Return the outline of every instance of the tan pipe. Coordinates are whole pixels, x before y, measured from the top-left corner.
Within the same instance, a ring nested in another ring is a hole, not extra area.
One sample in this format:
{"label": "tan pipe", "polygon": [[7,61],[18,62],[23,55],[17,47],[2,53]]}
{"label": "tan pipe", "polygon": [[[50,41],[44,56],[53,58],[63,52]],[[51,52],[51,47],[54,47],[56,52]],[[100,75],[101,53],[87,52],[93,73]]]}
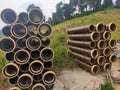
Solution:
{"label": "tan pipe", "polygon": [[49,62],[44,62],[44,69],[49,70],[52,68],[53,64],[53,62],[51,61],[47,61]]}
{"label": "tan pipe", "polygon": [[111,37],[111,33],[109,31],[105,31],[102,35],[103,39],[105,40],[109,40]]}
{"label": "tan pipe", "polygon": [[105,63],[104,67],[103,65],[103,70],[105,71],[110,70],[112,65],[109,63]]}
{"label": "tan pipe", "polygon": [[27,89],[31,87],[33,83],[33,79],[31,75],[26,73],[24,74],[23,74],[19,77],[17,82],[18,86],[22,89]]}
{"label": "tan pipe", "polygon": [[28,33],[27,27],[23,24],[21,23],[16,23],[12,25],[11,28],[11,32],[13,37],[17,38],[21,39],[19,38],[24,38]]}
{"label": "tan pipe", "polygon": [[107,42],[106,41],[101,39],[101,40],[98,41],[97,44],[98,49],[102,50],[102,49],[106,48],[107,44]]}
{"label": "tan pipe", "polygon": [[10,38],[6,37],[7,38],[2,39],[0,43],[1,50],[8,53],[8,52],[12,52],[16,47],[16,44],[14,40]]}
{"label": "tan pipe", "polygon": [[21,12],[18,16],[19,22],[24,24],[28,24],[29,23],[28,14],[25,12]]}
{"label": "tan pipe", "polygon": [[42,9],[35,8],[33,9],[31,9],[28,14],[29,18],[28,16],[30,22],[34,24],[40,24],[43,20],[43,14],[41,10]]}
{"label": "tan pipe", "polygon": [[50,38],[48,37],[44,37],[42,38],[41,39],[42,47],[48,47],[50,44]]}
{"label": "tan pipe", "polygon": [[33,60],[37,59],[36,60],[40,58],[40,51],[38,50],[34,50],[36,51],[31,51],[30,53],[31,59],[35,59]]}
{"label": "tan pipe", "polygon": [[23,49],[21,48],[26,48],[26,39],[24,38],[20,39],[19,39],[16,41],[17,45],[18,48]]}
{"label": "tan pipe", "polygon": [[46,23],[43,23],[38,26],[39,34],[41,37],[45,37],[50,35],[52,31],[52,28],[50,24]]}
{"label": "tan pipe", "polygon": [[14,10],[10,9],[4,9],[1,13],[1,18],[4,23],[8,24],[12,24],[16,22],[17,22],[18,18],[16,12]]}
{"label": "tan pipe", "polygon": [[41,40],[36,36],[33,36],[29,37],[26,41],[26,47],[32,51],[37,50],[41,47]]}
{"label": "tan pipe", "polygon": [[40,53],[40,56],[43,61],[48,62],[46,61],[51,61],[53,59],[54,55],[53,50],[49,48],[43,48]]}
{"label": "tan pipe", "polygon": [[15,78],[9,78],[8,81],[10,85],[15,85],[13,86],[17,85],[17,83],[18,77],[13,77]]}
{"label": "tan pipe", "polygon": [[9,63],[5,65],[2,70],[3,76],[5,76],[7,78],[13,78],[17,76],[19,72],[19,68],[17,64],[13,63]]}
{"label": "tan pipe", "polygon": [[14,52],[9,52],[11,53],[6,53],[5,58],[8,62],[14,61]]}
{"label": "tan pipe", "polygon": [[116,46],[116,40],[114,39],[112,39],[108,41],[108,44],[110,48],[112,48]]}
{"label": "tan pipe", "polygon": [[41,82],[43,77],[43,76],[42,72],[41,74],[35,75],[33,75],[33,78],[34,82]]}
{"label": "tan pipe", "polygon": [[93,58],[97,58],[99,55],[99,50],[98,49],[94,49],[90,50],[78,47],[70,46],[69,45],[69,49],[74,52],[87,56]]}
{"label": "tan pipe", "polygon": [[24,64],[28,62],[30,58],[30,55],[28,51],[23,49],[19,50],[15,53],[14,58],[15,62],[19,64]]}
{"label": "tan pipe", "polygon": [[88,41],[96,41],[100,40],[100,33],[96,32],[93,32],[89,34],[81,34],[69,35],[69,39],[74,40]]}
{"label": "tan pipe", "polygon": [[109,56],[108,59],[110,63],[113,63],[117,61],[117,56],[113,54]]}
{"label": "tan pipe", "polygon": [[68,40],[67,42],[69,45],[78,47],[90,49],[94,49],[96,47],[96,43],[92,41],[78,41]]}
{"label": "tan pipe", "polygon": [[29,71],[29,63],[25,63],[27,64],[23,64],[19,66],[20,70],[20,71],[24,73]]}
{"label": "tan pipe", "polygon": [[101,66],[103,66],[106,62],[106,58],[103,56],[99,56],[97,59],[97,64]]}
{"label": "tan pipe", "polygon": [[108,31],[115,31],[116,30],[116,26],[115,23],[110,23],[106,25]]}
{"label": "tan pipe", "polygon": [[96,31],[100,32],[101,33],[105,31],[105,26],[101,23],[99,23],[95,25],[96,29]]}
{"label": "tan pipe", "polygon": [[107,48],[103,49],[102,54],[107,57],[111,54],[112,50],[108,47],[105,47]]}
{"label": "tan pipe", "polygon": [[43,72],[44,68],[44,67],[43,63],[39,60],[34,60],[36,61],[31,62],[29,66],[29,70],[33,75],[37,75]]}
{"label": "tan pipe", "polygon": [[46,90],[46,88],[42,83],[39,83],[35,84],[32,88],[32,90]]}
{"label": "tan pipe", "polygon": [[96,63],[96,60],[90,57],[88,57],[84,55],[79,54],[71,51],[68,51],[68,55],[69,55],[79,60],[90,64],[93,65]]}
{"label": "tan pipe", "polygon": [[56,74],[52,71],[48,71],[44,73],[43,76],[43,83],[46,85],[51,85],[55,83],[56,79]]}
{"label": "tan pipe", "polygon": [[12,37],[12,35],[10,31],[11,27],[10,25],[6,25],[8,26],[4,26],[2,29],[2,34],[7,37]]}
{"label": "tan pipe", "polygon": [[92,73],[92,74],[96,74],[100,72],[100,67],[97,65],[90,65],[86,63],[79,60],[76,60],[80,66],[81,67],[86,69]]}
{"label": "tan pipe", "polygon": [[77,34],[86,33],[90,33],[94,31],[95,31],[95,29],[94,25],[86,25],[88,26],[84,26],[73,28],[68,29],[67,32],[69,34]]}
{"label": "tan pipe", "polygon": [[22,90],[18,87],[16,86],[11,88],[9,89],[11,90]]}

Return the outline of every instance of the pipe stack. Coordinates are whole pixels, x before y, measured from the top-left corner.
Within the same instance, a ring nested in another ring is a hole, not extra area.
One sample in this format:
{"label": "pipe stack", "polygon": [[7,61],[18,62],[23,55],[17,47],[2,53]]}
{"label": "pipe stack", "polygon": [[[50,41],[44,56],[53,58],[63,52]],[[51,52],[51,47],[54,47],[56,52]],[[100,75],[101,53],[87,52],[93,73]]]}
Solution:
{"label": "pipe stack", "polygon": [[6,26],[2,28],[2,32],[5,37],[0,42],[0,46],[1,50],[5,52],[5,57],[8,62],[3,68],[2,72],[5,77],[8,78],[9,83],[14,86],[14,87],[9,90],[45,90],[52,89],[56,80],[56,75],[51,69],[53,65],[52,60],[54,56],[53,50],[49,48],[50,42],[49,34],[50,35],[52,31],[52,30],[51,26],[47,23],[44,23],[43,20],[43,14],[41,9],[37,8],[33,8],[28,12],[21,12],[18,16],[15,11],[11,9],[6,9],[1,12],[1,18],[3,22],[7,24]]}
{"label": "pipe stack", "polygon": [[111,69],[111,64],[117,60],[116,54],[115,56],[112,52],[113,47],[114,48],[116,44],[116,40],[112,39],[111,36],[111,32],[116,30],[116,25],[113,23],[107,24],[105,25],[100,23],[98,24],[94,25],[80,26],[82,27],[71,28],[67,30],[68,36],[69,38],[67,42],[69,46],[68,54],[76,59],[76,60],[80,67],[84,68],[91,72],[92,74],[96,74],[103,70],[106,71]]}

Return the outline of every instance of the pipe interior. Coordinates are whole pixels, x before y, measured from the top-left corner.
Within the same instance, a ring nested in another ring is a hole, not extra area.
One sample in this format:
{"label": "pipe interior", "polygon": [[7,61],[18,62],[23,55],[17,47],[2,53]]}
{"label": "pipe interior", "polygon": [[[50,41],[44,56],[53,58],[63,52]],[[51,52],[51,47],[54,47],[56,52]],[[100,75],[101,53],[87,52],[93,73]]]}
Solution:
{"label": "pipe interior", "polygon": [[47,37],[45,37],[41,39],[42,45],[46,47],[50,45],[50,39]]}
{"label": "pipe interior", "polygon": [[14,61],[14,53],[12,52],[8,53],[6,53],[5,58],[9,61]]}
{"label": "pipe interior", "polygon": [[10,26],[7,26],[3,27],[2,31],[3,35],[8,36],[6,37],[10,37],[12,35],[10,31],[11,26],[10,28]]}
{"label": "pipe interior", "polygon": [[32,51],[31,54],[31,58],[35,59],[39,59],[40,57],[40,52],[38,51]]}
{"label": "pipe interior", "polygon": [[90,62],[92,65],[96,63],[96,60],[92,58],[91,58]]}
{"label": "pipe interior", "polygon": [[112,47],[116,46],[116,41],[115,40],[111,40],[110,43],[110,44]]}
{"label": "pipe interior", "polygon": [[43,68],[41,63],[39,62],[36,62],[32,63],[31,67],[34,72],[37,72],[42,70],[42,68]]}
{"label": "pipe interior", "polygon": [[108,56],[111,54],[111,49],[110,48],[106,48],[105,51],[105,55]]}
{"label": "pipe interior", "polygon": [[42,58],[46,60],[50,60],[53,56],[53,51],[49,49],[44,49],[42,52],[41,57],[42,55]]}
{"label": "pipe interior", "polygon": [[29,22],[28,18],[28,14],[26,13],[20,13],[19,16],[19,21],[24,24],[27,24]]}
{"label": "pipe interior", "polygon": [[105,67],[105,69],[106,71],[111,69],[111,65],[109,64],[108,63]]}
{"label": "pipe interior", "polygon": [[94,25],[90,25],[89,29],[90,29],[91,32],[95,31],[95,29]]}
{"label": "pipe interior", "polygon": [[107,39],[107,40],[111,38],[111,33],[109,32],[105,32],[105,39]]}
{"label": "pipe interior", "polygon": [[113,22],[110,26],[111,31],[115,31],[116,27],[116,26]]}
{"label": "pipe interior", "polygon": [[95,66],[93,69],[93,73],[95,74],[99,72],[100,70],[99,66]]}
{"label": "pipe interior", "polygon": [[100,65],[104,65],[105,63],[105,57],[100,57],[99,59],[99,63]]}
{"label": "pipe interior", "polygon": [[95,42],[91,42],[90,45],[91,48],[95,48],[96,47],[96,43]]}
{"label": "pipe interior", "polygon": [[43,15],[41,11],[37,9],[33,9],[35,10],[30,11],[29,15],[30,19],[33,23],[40,23],[42,21],[43,17]]}
{"label": "pipe interior", "polygon": [[17,46],[21,48],[25,48],[26,46],[26,40],[24,39],[19,39],[17,42]]}
{"label": "pipe interior", "polygon": [[113,62],[115,62],[117,59],[116,55],[112,55],[111,60]]}
{"label": "pipe interior", "polygon": [[44,90],[46,89],[42,86],[37,86],[32,90]]}
{"label": "pipe interior", "polygon": [[49,36],[51,32],[51,26],[50,26],[47,24],[42,24],[41,26],[40,24],[39,31],[40,35],[45,36]]}
{"label": "pipe interior", "polygon": [[10,84],[14,84],[13,85],[17,84],[18,77],[14,77],[16,78],[10,78],[9,80]]}
{"label": "pipe interior", "polygon": [[34,75],[33,77],[35,82],[40,82],[42,79],[43,75],[41,74],[37,75]]}
{"label": "pipe interior", "polygon": [[51,73],[49,73],[45,75],[44,78],[45,83],[53,83],[55,79],[55,75]]}
{"label": "pipe interior", "polygon": [[25,72],[29,71],[29,64],[28,63],[26,64],[20,65],[20,68],[21,72]]}
{"label": "pipe interior", "polygon": [[104,49],[107,45],[107,43],[105,41],[101,40],[99,44],[99,48],[102,49]]}
{"label": "pipe interior", "polygon": [[100,39],[100,34],[98,33],[94,33],[92,37],[94,41],[95,40],[96,41]]}
{"label": "pipe interior", "polygon": [[9,74],[10,75],[14,75],[18,72],[16,67],[12,65],[8,65],[7,67],[6,65],[5,71],[6,75]]}
{"label": "pipe interior", "polygon": [[92,56],[96,58],[98,55],[98,50],[94,50],[92,54]]}
{"label": "pipe interior", "polygon": [[103,24],[99,24],[97,28],[99,32],[103,32],[105,29],[104,25]]}
{"label": "pipe interior", "polygon": [[50,69],[52,66],[52,62],[50,61],[48,62],[44,62],[44,66],[46,69]]}

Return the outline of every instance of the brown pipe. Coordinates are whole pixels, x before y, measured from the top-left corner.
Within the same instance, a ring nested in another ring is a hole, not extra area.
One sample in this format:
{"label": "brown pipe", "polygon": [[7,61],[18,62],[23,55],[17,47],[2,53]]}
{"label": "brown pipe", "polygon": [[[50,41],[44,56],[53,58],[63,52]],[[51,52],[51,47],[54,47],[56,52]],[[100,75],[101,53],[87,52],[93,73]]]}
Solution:
{"label": "brown pipe", "polygon": [[46,85],[51,85],[55,83],[56,79],[56,74],[52,71],[48,71],[44,73],[43,76],[43,83]]}
{"label": "brown pipe", "polygon": [[5,65],[2,70],[3,75],[7,78],[13,78],[17,76],[19,72],[19,68],[17,64],[13,63],[9,63]]}
{"label": "brown pipe", "polygon": [[111,54],[112,50],[108,47],[105,47],[107,48],[103,49],[102,54],[107,57]]}
{"label": "brown pipe", "polygon": [[101,33],[105,31],[105,26],[103,24],[99,23],[95,25],[96,29],[96,31],[100,32]]}
{"label": "brown pipe", "polygon": [[103,56],[99,56],[97,59],[97,64],[101,66],[103,66],[106,62],[106,58]]}
{"label": "brown pipe", "polygon": [[48,47],[50,44],[50,38],[48,37],[44,37],[42,38],[41,39],[42,47]]}
{"label": "brown pipe", "polygon": [[8,53],[6,53],[5,58],[6,60],[10,62],[13,61],[14,61],[14,53],[12,52]]}
{"label": "brown pipe", "polygon": [[11,32],[13,37],[17,38],[21,39],[19,38],[24,38],[28,33],[27,27],[23,24],[21,23],[16,23],[12,25],[11,28]]}
{"label": "brown pipe", "polygon": [[22,90],[18,87],[16,86],[11,88],[9,89],[11,90]]}
{"label": "brown pipe", "polygon": [[69,45],[78,47],[90,49],[94,49],[96,47],[96,43],[92,41],[78,41],[68,40],[67,42]]}
{"label": "brown pipe", "polygon": [[22,48],[26,48],[26,39],[24,38],[20,39],[19,39],[15,42],[17,43],[17,47],[21,49]]}
{"label": "brown pipe", "polygon": [[33,83],[33,79],[31,75],[26,73],[24,74],[23,74],[19,77],[17,82],[18,86],[22,89],[27,89],[31,87]]}
{"label": "brown pipe", "polygon": [[38,50],[34,51],[31,51],[30,53],[31,59],[32,59],[36,60],[40,58],[40,51]]}
{"label": "brown pipe", "polygon": [[32,88],[32,90],[46,90],[46,88],[42,83],[39,83],[35,84]]}
{"label": "brown pipe", "polygon": [[81,34],[69,35],[69,39],[74,40],[88,41],[96,41],[100,40],[100,33],[96,32],[93,32],[89,34]]}
{"label": "brown pipe", "polygon": [[114,39],[112,39],[108,41],[108,44],[110,48],[114,48],[116,45],[116,40]]}
{"label": "brown pipe", "polygon": [[28,17],[31,23],[36,24],[40,24],[43,20],[43,14],[41,10],[42,9],[35,8],[30,10],[28,16],[30,17]]}
{"label": "brown pipe", "polygon": [[103,70],[105,71],[110,70],[112,65],[109,63],[105,63],[104,67],[103,65]]}
{"label": "brown pipe", "polygon": [[101,41],[100,39],[97,43],[97,48],[101,50],[105,48],[107,46],[107,42],[106,41],[101,39]]}
{"label": "brown pipe", "polygon": [[69,46],[69,49],[74,52],[87,56],[93,58],[97,58],[99,55],[99,50],[95,49],[90,50],[81,48],[79,47]]}
{"label": "brown pipe", "polygon": [[46,23],[43,23],[38,26],[39,34],[41,37],[45,37],[50,35],[52,31],[52,28],[50,24]]}
{"label": "brown pipe", "polygon": [[41,47],[41,40],[36,36],[33,36],[29,37],[26,41],[26,47],[32,51],[37,50]]}
{"label": "brown pipe", "polygon": [[86,33],[90,33],[94,31],[95,31],[95,29],[94,25],[86,25],[88,26],[84,26],[73,28],[68,29],[67,32],[69,34],[77,34]]}
{"label": "brown pipe", "polygon": [[30,55],[28,51],[23,49],[19,50],[15,53],[14,58],[15,62],[19,64],[24,64],[28,62],[30,58]]}
{"label": "brown pipe", "polygon": [[84,55],[79,54],[71,51],[68,51],[68,55],[69,55],[79,60],[87,63],[93,65],[96,63],[96,60],[90,57],[88,57]]}
{"label": "brown pipe", "polygon": [[24,73],[29,71],[29,63],[25,63],[27,64],[23,64],[19,66],[20,70],[20,71]]}
{"label": "brown pipe", "polygon": [[0,43],[1,50],[8,53],[8,52],[12,52],[16,47],[16,44],[14,40],[10,38],[9,38],[5,37],[7,38],[2,39]]}
{"label": "brown pipe", "polygon": [[43,61],[47,62],[52,60],[54,56],[54,54],[52,50],[53,49],[47,48],[43,48],[40,53],[40,56]]}
{"label": "brown pipe", "polygon": [[11,37],[12,35],[10,31],[11,27],[12,26],[6,25],[8,26],[4,26],[2,29],[2,34],[7,37]]}
{"label": "brown pipe", "polygon": [[41,73],[42,74],[34,75],[33,74],[33,78],[34,82],[41,82],[42,80],[43,74]]}
{"label": "brown pipe", "polygon": [[109,40],[111,37],[111,33],[109,31],[105,31],[102,35],[103,39],[105,40]]}
{"label": "brown pipe", "polygon": [[116,30],[116,26],[115,23],[110,23],[106,25],[108,31],[115,31]]}
{"label": "brown pipe", "polygon": [[4,23],[8,24],[12,24],[18,21],[16,20],[18,19],[17,15],[15,11],[11,9],[4,9],[1,13],[1,18]]}
{"label": "brown pipe", "polygon": [[100,72],[100,67],[97,65],[90,65],[86,63],[79,60],[75,60],[79,63],[80,67],[81,67],[86,69],[92,73],[92,74],[96,74]]}
{"label": "brown pipe", "polygon": [[29,23],[28,14],[25,12],[21,12],[18,17],[20,23],[27,24]]}
{"label": "brown pipe", "polygon": [[29,66],[29,70],[33,75],[37,75],[43,72],[44,68],[44,67],[43,63],[39,60],[34,60],[36,61],[31,62]]}
{"label": "brown pipe", "polygon": [[18,77],[13,77],[15,78],[9,78],[8,80],[9,84],[14,85],[14,86],[18,84],[17,83]]}
{"label": "brown pipe", "polygon": [[113,63],[117,61],[117,56],[113,54],[108,57],[109,62]]}
{"label": "brown pipe", "polygon": [[53,62],[51,61],[47,61],[49,62],[44,62],[44,69],[49,70],[52,68],[53,64]]}

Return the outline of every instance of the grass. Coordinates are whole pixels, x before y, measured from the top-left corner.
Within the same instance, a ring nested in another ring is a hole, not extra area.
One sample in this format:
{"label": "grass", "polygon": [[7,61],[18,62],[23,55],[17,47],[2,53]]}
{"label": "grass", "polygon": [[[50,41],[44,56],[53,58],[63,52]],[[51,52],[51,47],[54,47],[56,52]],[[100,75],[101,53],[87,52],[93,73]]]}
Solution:
{"label": "grass", "polygon": [[112,86],[111,84],[107,83],[101,85],[101,90],[115,90]]}

